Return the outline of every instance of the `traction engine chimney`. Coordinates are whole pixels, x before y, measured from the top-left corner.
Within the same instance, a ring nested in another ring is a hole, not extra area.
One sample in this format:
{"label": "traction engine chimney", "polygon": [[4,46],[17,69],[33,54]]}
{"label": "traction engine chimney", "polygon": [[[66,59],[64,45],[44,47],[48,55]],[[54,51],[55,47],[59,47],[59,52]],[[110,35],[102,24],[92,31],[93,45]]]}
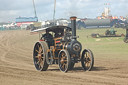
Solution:
{"label": "traction engine chimney", "polygon": [[76,35],[76,19],[77,17],[76,16],[72,16],[71,18],[70,16],[71,24],[72,32],[72,36],[73,36],[75,40],[76,38],[75,39]]}

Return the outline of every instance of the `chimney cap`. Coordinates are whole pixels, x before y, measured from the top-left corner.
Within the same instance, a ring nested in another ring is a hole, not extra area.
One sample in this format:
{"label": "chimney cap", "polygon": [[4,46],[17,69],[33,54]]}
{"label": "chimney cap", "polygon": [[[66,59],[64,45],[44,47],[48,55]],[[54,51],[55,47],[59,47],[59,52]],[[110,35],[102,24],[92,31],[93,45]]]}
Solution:
{"label": "chimney cap", "polygon": [[71,16],[70,19],[72,20],[76,20],[77,17],[75,16]]}

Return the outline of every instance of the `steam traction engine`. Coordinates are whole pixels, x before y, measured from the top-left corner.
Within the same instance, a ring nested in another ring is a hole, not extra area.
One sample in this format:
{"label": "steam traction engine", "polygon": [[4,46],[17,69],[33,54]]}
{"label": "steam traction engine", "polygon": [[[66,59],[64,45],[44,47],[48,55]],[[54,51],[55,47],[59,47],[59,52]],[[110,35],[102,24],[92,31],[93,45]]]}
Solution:
{"label": "steam traction engine", "polygon": [[71,28],[66,26],[54,26],[46,28],[43,28],[39,30],[34,30],[33,32],[37,32],[38,31],[40,33],[43,31],[47,32],[41,36],[40,41],[39,41],[35,44],[33,52],[33,57],[35,68],[40,71],[45,71],[47,70],[49,65],[56,64],[58,64],[61,71],[66,72],[74,67],[75,63],[81,62],[83,69],[86,70],[90,71],[92,68],[94,63],[94,59],[92,51],[88,49],[84,49],[82,53],[81,55],[81,53],[82,47],[80,42],[78,41],[77,40],[78,37],[76,35],[76,17],[71,17]]}

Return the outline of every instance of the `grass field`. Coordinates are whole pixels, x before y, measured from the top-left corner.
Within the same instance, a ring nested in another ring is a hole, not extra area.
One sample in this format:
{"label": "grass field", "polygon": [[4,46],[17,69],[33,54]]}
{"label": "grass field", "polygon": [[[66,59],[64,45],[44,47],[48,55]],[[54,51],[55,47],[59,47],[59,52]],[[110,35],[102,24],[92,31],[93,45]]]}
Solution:
{"label": "grass field", "polygon": [[[86,48],[93,50],[94,54],[98,55],[103,55],[101,54],[108,56],[106,55],[110,55],[107,57],[117,58],[121,58],[123,55],[123,59],[125,56],[127,59],[128,54],[127,56],[128,52],[128,44],[124,43],[123,41],[124,37],[113,37],[97,38],[92,38],[91,35],[93,33],[98,33],[104,35],[106,30],[106,28],[102,29],[87,29],[77,30],[78,37],[79,35],[80,37],[78,40],[82,43],[83,47],[83,49]],[[125,34],[125,29],[120,28],[120,29],[118,28],[116,28],[114,29],[118,31],[116,33],[120,35],[120,34],[124,33],[122,34]],[[101,56],[103,57],[105,57],[105,56]],[[100,57],[102,57],[100,56],[98,56]]]}
{"label": "grass field", "polygon": [[[75,66],[73,70],[68,71],[68,73],[64,73],[59,71],[58,65],[51,65],[49,66],[47,71],[43,71],[41,72],[36,70],[33,63],[33,48],[35,43],[39,40],[38,35],[39,34],[35,34],[31,35],[30,31],[22,30],[4,31],[0,31],[0,85],[86,85],[128,85],[128,44],[124,43],[123,40],[124,37],[119,37],[99,38],[94,38],[90,37],[91,33],[95,33],[104,34],[104,33],[106,29],[80,29],[82,30],[77,30],[77,35],[79,36],[78,40],[82,43],[83,49],[85,48],[90,49],[93,51],[94,57],[94,66],[92,70],[93,71],[84,71],[81,66],[81,63],[75,64]],[[122,34],[122,33],[126,34],[124,29],[115,29],[118,31],[117,34]]]}

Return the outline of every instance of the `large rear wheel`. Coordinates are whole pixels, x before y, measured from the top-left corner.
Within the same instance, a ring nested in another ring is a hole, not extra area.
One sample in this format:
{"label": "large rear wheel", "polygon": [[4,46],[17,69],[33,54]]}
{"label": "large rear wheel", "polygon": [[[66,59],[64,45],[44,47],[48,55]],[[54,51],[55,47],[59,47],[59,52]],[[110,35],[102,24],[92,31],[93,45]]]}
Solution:
{"label": "large rear wheel", "polygon": [[46,55],[48,48],[47,43],[44,41],[40,42],[37,42],[34,47],[33,55],[33,59],[34,63],[36,69],[40,71],[46,71],[49,65],[47,64],[46,59]]}
{"label": "large rear wheel", "polygon": [[59,53],[58,57],[60,58],[58,60],[59,68],[62,72],[66,72],[70,69],[70,65],[71,59],[70,61],[70,56],[67,50],[61,50]]}
{"label": "large rear wheel", "polygon": [[91,70],[94,64],[94,57],[92,51],[88,49],[85,49],[82,53],[81,62],[83,69],[89,71]]}

